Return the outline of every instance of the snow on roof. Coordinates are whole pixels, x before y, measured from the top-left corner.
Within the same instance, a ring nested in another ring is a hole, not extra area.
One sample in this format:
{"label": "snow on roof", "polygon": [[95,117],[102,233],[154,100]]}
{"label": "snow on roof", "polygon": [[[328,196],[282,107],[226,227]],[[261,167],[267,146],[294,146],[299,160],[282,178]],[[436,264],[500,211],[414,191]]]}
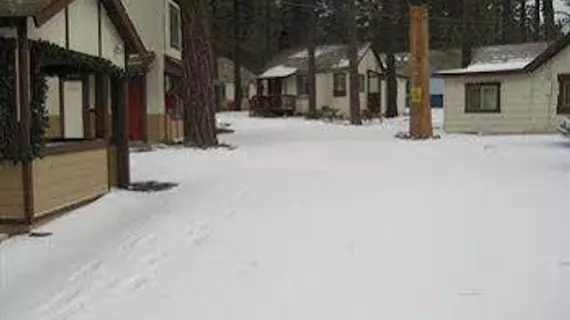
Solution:
{"label": "snow on roof", "polygon": [[[285,51],[276,56],[268,66],[266,70],[259,78],[267,78],[286,77],[295,73],[299,73],[308,72],[308,50],[306,48]],[[317,72],[330,72],[349,67],[347,56],[348,47],[345,45],[325,45],[317,47],[315,51]],[[367,52],[371,47],[370,43],[366,43],[359,46],[358,55],[359,62]]]}
{"label": "snow on roof", "polygon": [[347,59],[342,59],[333,67],[336,68],[345,68],[349,67],[350,63],[351,62]]}
{"label": "snow on roof", "polygon": [[529,43],[509,45],[490,46],[478,48],[473,51],[473,58],[470,64],[464,68],[451,69],[440,71],[439,74],[446,75],[473,73],[486,73],[523,70],[526,67],[548,48],[549,43],[545,42],[540,42],[536,43]]}
{"label": "snow on roof", "polygon": [[[317,58],[323,55],[331,52],[337,50],[339,46],[329,45],[331,46],[320,46],[315,49],[315,57]],[[298,52],[290,56],[290,58],[294,58],[307,59],[309,58],[309,54],[307,49],[299,51]]]}
{"label": "snow on roof", "polygon": [[289,67],[282,65],[278,65],[267,70],[262,74],[258,77],[261,78],[280,78],[287,77],[295,73],[296,73],[297,69],[295,68]]}
{"label": "snow on roof", "polygon": [[472,64],[465,68],[452,69],[439,72],[442,74],[456,74],[473,73],[494,72],[511,71],[522,70],[529,64],[534,60],[532,59],[522,59],[520,60],[514,60],[502,63],[478,63]]}

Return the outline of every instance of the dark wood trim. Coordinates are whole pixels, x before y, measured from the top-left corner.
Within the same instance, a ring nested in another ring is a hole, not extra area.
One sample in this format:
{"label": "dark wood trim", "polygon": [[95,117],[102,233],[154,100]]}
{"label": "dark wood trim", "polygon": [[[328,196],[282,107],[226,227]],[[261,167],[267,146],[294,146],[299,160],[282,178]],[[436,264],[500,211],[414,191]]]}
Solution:
{"label": "dark wood trim", "polygon": [[114,24],[120,36],[125,42],[126,51],[130,53],[136,53],[143,54],[147,52],[146,48],[134,24],[130,18],[121,0],[101,0],[106,13]]}
{"label": "dark wood trim", "polygon": [[8,17],[0,17],[0,27],[12,27],[17,26],[18,21],[16,18]]}
{"label": "dark wood trim", "polygon": [[111,87],[112,93],[113,130],[113,143],[116,146],[117,176],[118,187],[125,189],[129,187],[130,181],[130,163],[129,154],[128,131],[129,133],[128,124],[127,106],[128,96],[128,79],[119,79],[113,78]]}
{"label": "dark wood trim", "polygon": [[109,140],[108,120],[109,120],[108,104],[109,85],[107,76],[103,74],[97,74],[95,81],[95,93],[96,115],[96,137],[100,139]]}
{"label": "dark wood trim", "polygon": [[75,0],[56,0],[35,14],[34,19],[35,25],[39,28],[53,17],[64,9]]}
{"label": "dark wood trim", "polygon": [[[478,83],[465,83],[464,100],[464,113],[473,114],[496,114],[501,113],[501,82],[482,82]],[[497,89],[497,109],[492,110],[478,109],[469,109],[468,104],[468,93],[470,88],[476,87],[480,87],[482,86],[495,86]]]}
{"label": "dark wood trim", "polygon": [[526,66],[525,71],[532,72],[547,62],[563,50],[570,45],[570,33],[567,33],[566,35],[560,38],[552,44],[528,65]]}
{"label": "dark wood trim", "polygon": [[116,119],[117,117],[117,156],[118,186],[124,189],[128,188],[130,184],[130,160],[129,151],[128,134],[129,130],[127,108],[129,97],[128,79],[121,79],[117,88],[120,91]]}
{"label": "dark wood trim", "polygon": [[[24,153],[28,153],[31,148],[31,139],[30,135],[31,127],[31,70],[30,43],[28,40],[27,18],[21,18],[18,23],[17,27],[18,49],[19,98],[20,116],[20,128],[21,146]],[[22,164],[22,176],[24,203],[24,210],[26,221],[32,221],[34,208],[33,205],[33,183],[32,160],[25,160]]]}
{"label": "dark wood trim", "polygon": [[103,47],[102,36],[102,4],[100,0],[98,0],[97,4],[98,8],[98,13],[97,11],[98,19],[98,27],[97,25],[98,31],[97,29],[98,35],[98,56],[101,57],[103,56],[103,50],[102,45]]}
{"label": "dark wood trim", "polygon": [[27,223],[29,222],[25,219],[16,219],[4,218],[0,218],[0,225],[11,226],[16,226],[29,224]]}
{"label": "dark wood trim", "polygon": [[60,77],[58,78],[59,82],[59,115],[60,135],[61,137],[65,137],[65,83],[64,78]]}
{"label": "dark wood trim", "polygon": [[90,81],[89,76],[85,76],[81,78],[82,88],[82,107],[83,129],[83,137],[87,139],[93,138],[91,135],[92,130],[91,126],[90,95]]}
{"label": "dark wood trim", "polygon": [[63,141],[59,143],[55,143],[51,145],[48,143],[43,152],[42,156],[58,155],[96,150],[102,149],[106,149],[108,146],[108,142],[101,139],[95,140],[75,140]]}
{"label": "dark wood trim", "polygon": [[166,55],[164,56],[165,70],[165,74],[166,74],[173,77],[178,77],[178,78],[183,76],[182,63],[181,61]]}
{"label": "dark wood trim", "polygon": [[57,217],[65,214],[85,206],[91,204],[106,195],[104,194],[100,195],[96,195],[88,198],[79,202],[68,205],[48,212],[43,214],[39,217],[34,217],[31,224],[36,225],[41,224],[51,220]]}
{"label": "dark wood trim", "polygon": [[67,5],[65,7],[65,47],[68,51],[70,48],[70,30],[69,13],[69,9]]}

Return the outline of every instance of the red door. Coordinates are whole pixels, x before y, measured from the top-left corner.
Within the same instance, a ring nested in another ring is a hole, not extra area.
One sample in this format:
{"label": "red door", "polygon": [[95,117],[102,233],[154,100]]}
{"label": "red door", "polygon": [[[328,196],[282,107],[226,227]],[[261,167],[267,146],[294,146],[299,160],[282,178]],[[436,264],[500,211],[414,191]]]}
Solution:
{"label": "red door", "polygon": [[132,77],[129,84],[129,103],[128,107],[129,121],[129,140],[134,141],[139,141],[143,139],[143,128],[142,124],[143,118],[143,96],[144,92],[143,87],[143,76]]}

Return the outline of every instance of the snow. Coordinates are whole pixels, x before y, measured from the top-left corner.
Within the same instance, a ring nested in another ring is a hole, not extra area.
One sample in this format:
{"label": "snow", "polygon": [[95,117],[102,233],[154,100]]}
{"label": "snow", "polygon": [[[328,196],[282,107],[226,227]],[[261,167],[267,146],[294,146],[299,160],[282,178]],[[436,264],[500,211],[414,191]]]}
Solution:
{"label": "snow", "polygon": [[[15,237],[0,246],[0,316],[1,320],[190,319],[211,320],[244,319],[346,320],[351,319],[440,320],[570,320],[570,218],[565,200],[570,186],[570,145],[558,135],[506,136],[443,135],[441,140],[423,142],[397,141],[393,136],[408,125],[405,118],[366,125],[361,128],[295,119],[251,119],[242,113],[221,115],[220,121],[231,123],[236,132],[221,138],[239,148],[231,150],[196,151],[176,148],[132,155],[134,180],[178,181],[180,187],[164,193],[142,194],[117,191],[88,206],[42,226],[39,230],[54,232],[50,238]],[[442,117],[437,113],[438,128]]]}
{"label": "snow", "polygon": [[[342,46],[334,45],[330,45],[328,46],[318,46],[315,50],[315,57],[317,58],[323,55],[336,50]],[[297,58],[304,59],[309,58],[309,55],[308,50],[302,50],[292,55],[291,58]]]}
{"label": "snow", "polygon": [[345,68],[349,67],[350,63],[349,59],[342,58],[334,67],[335,68]]}
{"label": "snow", "polygon": [[296,73],[298,69],[289,67],[283,65],[279,65],[266,70],[261,76],[260,74],[259,78],[280,78],[287,77]]}
{"label": "snow", "polygon": [[478,63],[472,64],[465,68],[446,70],[437,73],[441,74],[459,74],[468,73],[489,72],[512,71],[525,69],[524,68],[533,61],[532,57],[531,59],[519,59],[502,62]]}
{"label": "snow", "polygon": [[[348,68],[350,64],[350,60],[347,58],[342,58],[338,63],[333,66],[333,68],[337,68],[340,69],[344,68]],[[370,47],[370,46],[368,43],[367,45],[359,49],[357,54],[358,60],[361,60],[364,56]]]}

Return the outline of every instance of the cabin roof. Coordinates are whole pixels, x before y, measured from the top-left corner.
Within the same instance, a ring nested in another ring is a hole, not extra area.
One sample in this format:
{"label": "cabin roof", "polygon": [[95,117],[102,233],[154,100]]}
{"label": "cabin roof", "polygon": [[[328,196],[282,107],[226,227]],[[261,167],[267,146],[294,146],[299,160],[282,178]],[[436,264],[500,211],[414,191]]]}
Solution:
{"label": "cabin roof", "polygon": [[[309,58],[308,49],[304,48],[298,48],[285,51],[277,55],[269,64],[259,78],[275,78],[286,77],[298,73],[308,73],[308,66]],[[348,51],[348,45],[323,45],[317,47],[315,51],[316,68],[318,73],[330,72],[349,68]],[[363,59],[365,55],[371,48],[371,43],[366,43],[359,46],[357,55],[359,61]]]}

